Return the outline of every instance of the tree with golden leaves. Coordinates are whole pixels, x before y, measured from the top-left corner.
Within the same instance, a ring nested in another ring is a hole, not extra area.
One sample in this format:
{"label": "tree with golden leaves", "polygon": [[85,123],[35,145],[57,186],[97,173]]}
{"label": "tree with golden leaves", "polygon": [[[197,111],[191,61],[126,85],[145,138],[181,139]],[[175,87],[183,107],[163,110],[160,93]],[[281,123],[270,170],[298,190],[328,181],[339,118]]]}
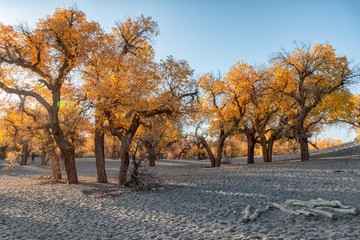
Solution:
{"label": "tree with golden leaves", "polygon": [[[100,101],[97,101],[97,106],[106,116],[111,134],[119,138],[121,142],[120,153],[121,164],[119,174],[119,184],[122,185],[126,184],[129,164],[129,150],[139,127],[148,119],[158,115],[166,115],[176,117],[186,113],[191,106],[191,100],[196,91],[189,92],[192,86],[192,77],[193,71],[185,60],[177,60],[171,56],[159,63],[154,62],[154,53],[150,44],[146,41],[142,41],[137,54],[127,54],[121,61],[116,63],[115,68],[112,64],[108,66],[111,70],[107,81],[103,81],[98,86],[96,92],[101,95]],[[128,24],[133,24],[132,21],[124,25],[129,29]],[[116,61],[120,58],[112,58]]]}
{"label": "tree with golden leaves", "polygon": [[358,131],[356,139],[360,140],[360,94],[351,94],[349,91],[344,93],[335,95],[326,99],[326,102],[332,103],[331,106],[333,108],[339,106],[335,110],[331,111],[327,117],[330,124],[344,123]]}
{"label": "tree with golden leaves", "polygon": [[227,108],[227,112],[232,118],[237,119],[238,123],[236,129],[238,133],[245,135],[247,142],[247,164],[254,164],[254,154],[255,146],[259,138],[259,134],[256,127],[257,116],[259,112],[254,103],[256,103],[261,90],[262,89],[258,89],[263,78],[263,73],[257,70],[252,66],[246,63],[239,62],[230,68],[225,78],[227,82],[229,94],[229,104]]}
{"label": "tree with golden leaves", "polygon": [[180,124],[170,117],[160,115],[144,120],[147,121],[142,124],[136,141],[145,148],[146,154],[149,164],[149,166],[154,167],[157,159],[160,154],[164,150],[168,147],[177,142],[182,138],[182,131]]}
{"label": "tree with golden leaves", "polygon": [[67,175],[69,183],[78,183],[78,179],[75,162],[75,145],[71,138],[71,133],[65,132],[61,125],[61,120],[59,117],[59,111],[62,104],[62,89],[65,83],[73,80],[75,76],[71,74],[73,70],[80,66],[84,61],[87,54],[97,40],[100,30],[98,23],[88,21],[84,13],[75,9],[56,9],[53,15],[48,16],[44,19],[40,19],[33,30],[25,26],[12,26],[0,25],[0,86],[4,91],[8,93],[26,96],[36,100],[46,109],[49,119],[51,132],[64,160]]}
{"label": "tree with golden leaves", "polygon": [[312,46],[309,44],[296,44],[294,49],[290,51],[284,49],[273,56],[271,63],[277,70],[275,77],[277,83],[277,87],[273,89],[284,96],[290,101],[296,104],[296,110],[295,123],[297,138],[300,144],[301,160],[305,161],[309,159],[308,140],[312,133],[306,130],[305,125],[310,116],[311,111],[315,109],[326,96],[334,92],[347,87],[353,81],[359,77],[359,68],[350,69],[350,64],[345,56],[337,56],[334,48],[329,44],[316,44]]}
{"label": "tree with golden leaves", "polygon": [[[98,178],[98,182],[106,183],[107,179],[105,167],[105,154],[104,150],[105,142],[105,125],[106,117],[104,113],[109,97],[112,84],[117,81],[116,77],[131,69],[124,69],[130,66],[125,62],[130,61],[137,61],[134,59],[146,59],[148,54],[153,55],[149,43],[153,37],[159,34],[158,25],[149,17],[141,16],[135,19],[129,18],[123,22],[118,22],[109,34],[103,34],[98,38],[97,45],[90,53],[85,63],[85,67],[82,72],[85,83],[83,88],[95,109],[95,129],[94,140],[96,164]],[[114,91],[123,91],[124,93],[129,90],[127,85],[121,85]],[[124,94],[126,96],[131,98],[131,94]],[[122,79],[117,80],[122,82]]]}
{"label": "tree with golden leaves", "polygon": [[233,113],[230,108],[231,102],[229,95],[228,86],[225,80],[220,77],[216,77],[210,74],[205,74],[200,78],[200,82],[199,84],[204,94],[200,99],[201,109],[201,113],[205,119],[209,119],[209,130],[208,132],[211,137],[215,137],[216,145],[216,149],[214,152],[203,133],[197,133],[196,136],[204,147],[210,160],[212,167],[220,167],[221,163],[224,145],[227,138],[236,131],[239,122],[239,118],[234,117]]}

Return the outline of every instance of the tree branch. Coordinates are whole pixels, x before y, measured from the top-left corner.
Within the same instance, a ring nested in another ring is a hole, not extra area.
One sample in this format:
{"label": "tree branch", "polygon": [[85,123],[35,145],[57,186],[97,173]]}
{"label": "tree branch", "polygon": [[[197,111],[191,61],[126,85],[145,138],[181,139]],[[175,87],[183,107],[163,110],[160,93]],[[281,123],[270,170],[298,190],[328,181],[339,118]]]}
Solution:
{"label": "tree branch", "polygon": [[0,88],[4,90],[6,92],[10,94],[14,94],[19,95],[32,97],[35,99],[49,111],[51,106],[44,98],[37,93],[33,91],[30,91],[13,88],[8,87],[2,82],[0,82]]}

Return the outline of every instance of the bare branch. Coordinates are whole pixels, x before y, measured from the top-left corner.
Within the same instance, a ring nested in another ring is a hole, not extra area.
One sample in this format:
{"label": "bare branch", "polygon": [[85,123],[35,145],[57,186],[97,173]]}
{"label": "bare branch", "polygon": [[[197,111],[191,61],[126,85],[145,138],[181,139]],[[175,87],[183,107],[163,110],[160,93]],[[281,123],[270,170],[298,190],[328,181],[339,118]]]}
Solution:
{"label": "bare branch", "polygon": [[0,88],[4,90],[5,92],[18,95],[27,96],[31,97],[35,99],[49,111],[51,106],[44,98],[37,93],[33,91],[30,91],[13,88],[8,87],[2,82],[0,82]]}

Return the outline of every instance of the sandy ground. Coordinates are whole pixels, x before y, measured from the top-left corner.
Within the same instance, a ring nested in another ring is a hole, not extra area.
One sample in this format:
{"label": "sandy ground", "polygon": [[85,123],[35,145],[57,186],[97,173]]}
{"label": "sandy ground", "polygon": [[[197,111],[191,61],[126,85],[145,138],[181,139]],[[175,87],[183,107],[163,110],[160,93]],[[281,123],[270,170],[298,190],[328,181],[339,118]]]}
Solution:
{"label": "sandy ground", "polygon": [[39,179],[51,176],[51,171],[48,166],[40,166],[38,161],[22,167],[16,166],[11,173],[3,167],[4,161],[0,159],[0,239],[188,239],[355,239],[360,239],[360,216],[347,215],[336,213],[337,219],[331,220],[323,216],[311,217],[289,215],[273,208],[261,214],[255,222],[241,223],[242,212],[249,203],[254,208],[262,208],[272,203],[283,203],[288,199],[306,200],[320,198],[340,201],[344,204],[360,209],[360,145],[355,145],[316,153],[309,162],[300,162],[296,160],[286,161],[279,161],[269,164],[258,163],[251,166],[242,164],[243,159],[234,159],[234,164],[215,169],[209,167],[209,161],[163,160],[157,162],[157,167],[148,170],[160,179],[167,188],[145,192],[129,192],[118,189],[115,183],[119,164],[118,160],[107,160],[107,171],[112,184],[95,184],[96,176],[94,159],[76,159],[81,184],[71,185]]}

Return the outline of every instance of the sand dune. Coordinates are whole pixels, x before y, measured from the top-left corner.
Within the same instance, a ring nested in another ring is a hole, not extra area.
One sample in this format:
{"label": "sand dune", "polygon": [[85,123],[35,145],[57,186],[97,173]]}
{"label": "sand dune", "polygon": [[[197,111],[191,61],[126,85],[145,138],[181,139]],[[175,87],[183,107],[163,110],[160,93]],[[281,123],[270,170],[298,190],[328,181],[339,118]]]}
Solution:
{"label": "sand dune", "polygon": [[338,219],[330,220],[323,216],[311,217],[289,215],[273,208],[263,213],[255,222],[241,223],[242,212],[249,203],[253,208],[262,208],[272,203],[283,203],[288,199],[307,200],[317,198],[340,201],[344,204],[360,209],[360,150],[359,143],[314,154],[311,160],[306,162],[295,161],[291,162],[278,161],[271,164],[257,164],[250,166],[243,164],[225,165],[218,169],[207,168],[209,162],[162,160],[157,162],[157,167],[149,170],[162,181],[164,185],[173,187],[147,192],[122,192],[115,185],[119,160],[107,160],[107,168],[109,177],[113,184],[94,184],[96,177],[94,159],[77,159],[80,180],[83,184],[71,185],[54,183],[38,178],[52,175],[49,167],[40,166],[38,162],[22,167],[16,166],[12,173],[0,167],[0,239],[222,239],[360,239],[360,216],[356,216],[336,213]]}

